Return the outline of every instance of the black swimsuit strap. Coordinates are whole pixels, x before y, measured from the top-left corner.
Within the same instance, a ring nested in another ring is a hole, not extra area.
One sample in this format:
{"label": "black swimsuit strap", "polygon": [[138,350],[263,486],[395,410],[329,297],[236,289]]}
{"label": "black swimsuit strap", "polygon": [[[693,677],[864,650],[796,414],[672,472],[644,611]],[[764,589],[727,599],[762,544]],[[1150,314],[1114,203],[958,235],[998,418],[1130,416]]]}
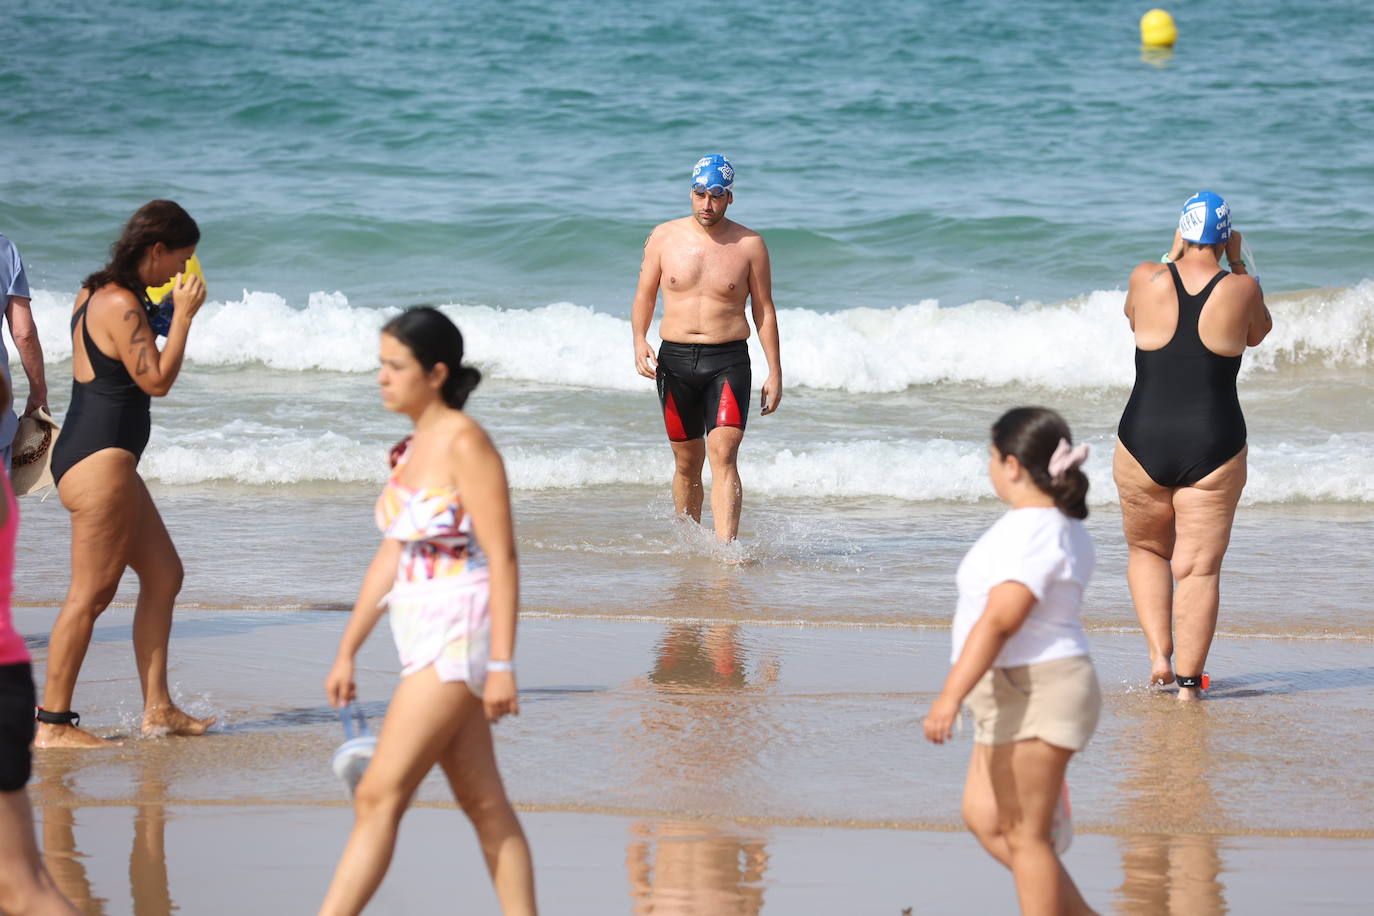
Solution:
{"label": "black swimsuit strap", "polygon": [[1196,295],[1204,304],[1216,286],[1220,281],[1229,275],[1228,271],[1220,270],[1217,273],[1201,291]]}
{"label": "black swimsuit strap", "polygon": [[[72,333],[76,332],[77,321],[81,321],[83,342],[92,371],[93,380],[124,370],[124,365],[122,360],[117,357],[112,357],[104,353],[93,340],[89,332],[89,321],[82,318],[88,317],[87,313],[89,304],[94,295],[93,291],[72,316]],[[88,382],[80,382],[73,378],[75,384],[91,384]]]}
{"label": "black swimsuit strap", "polygon": [[1174,262],[1169,262],[1168,266],[1171,273],[1180,302],[1186,299],[1198,299],[1204,304],[1217,284],[1230,273],[1220,269],[1198,293],[1189,293],[1183,284],[1182,279]]}
{"label": "black swimsuit strap", "polygon": [[1201,340],[1199,327],[1201,314],[1216,285],[1228,274],[1224,271],[1218,271],[1198,293],[1189,293],[1184,286],[1182,279],[1175,265],[1170,262],[1169,267],[1173,277],[1178,305],[1177,321],[1174,333],[1165,348],[1173,352],[1180,352],[1212,353]]}

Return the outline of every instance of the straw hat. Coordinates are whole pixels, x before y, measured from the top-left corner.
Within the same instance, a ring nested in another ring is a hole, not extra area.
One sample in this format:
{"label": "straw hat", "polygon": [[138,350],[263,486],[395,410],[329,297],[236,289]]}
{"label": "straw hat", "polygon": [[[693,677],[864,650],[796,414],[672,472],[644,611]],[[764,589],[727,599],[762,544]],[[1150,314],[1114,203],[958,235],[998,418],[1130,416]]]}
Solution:
{"label": "straw hat", "polygon": [[60,430],[55,420],[40,406],[31,414],[22,418],[13,441],[10,478],[15,495],[25,495],[54,484],[50,469],[52,447]]}

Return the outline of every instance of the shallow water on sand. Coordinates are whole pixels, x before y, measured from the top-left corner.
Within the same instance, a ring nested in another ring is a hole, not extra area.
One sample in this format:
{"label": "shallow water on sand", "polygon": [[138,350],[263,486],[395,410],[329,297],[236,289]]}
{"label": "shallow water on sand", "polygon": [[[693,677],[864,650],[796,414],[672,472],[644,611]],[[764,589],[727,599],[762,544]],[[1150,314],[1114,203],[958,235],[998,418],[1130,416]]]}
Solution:
{"label": "shallow water on sand", "polygon": [[[709,535],[674,521],[666,490],[601,488],[516,493],[515,502],[522,563],[522,602],[526,613],[549,616],[752,621],[842,626],[948,626],[955,599],[953,571],[968,548],[1004,509],[993,502],[905,504],[879,499],[817,501],[772,498],[747,505],[742,524],[743,552],[722,555]],[[153,488],[187,569],[182,606],[213,608],[270,607],[349,609],[378,537],[371,521],[373,495],[337,485],[280,499],[269,489],[189,494],[178,488]],[[1220,633],[1313,639],[1374,638],[1369,589],[1374,573],[1366,545],[1374,540],[1374,507],[1330,504],[1241,507],[1223,573]],[[68,583],[69,522],[57,500],[27,500],[15,578],[15,601],[30,604],[59,603]],[[1094,631],[1138,632],[1125,581],[1125,551],[1115,507],[1096,507],[1087,521],[1098,553],[1098,568],[1085,600],[1084,617]],[[137,580],[129,574],[117,600],[132,602]]]}
{"label": "shallow water on sand", "polygon": [[[1015,912],[1011,878],[997,873],[972,838],[952,832],[799,827],[526,810],[521,818],[536,855],[541,905],[559,916],[605,916],[615,913],[731,916],[832,916],[837,913],[950,914]],[[42,846],[58,883],[86,914],[166,916],[173,912],[226,916],[248,910],[268,914],[313,912],[323,894],[352,817],[339,805],[217,806],[150,802],[134,806],[46,806],[40,810]],[[1313,912],[1361,913],[1374,888],[1365,865],[1374,846],[1370,842],[1300,837],[1224,837],[1161,834],[1120,837],[1080,833],[1066,859],[1087,899],[1103,912],[1135,916],[1220,916],[1225,913]],[[458,899],[471,913],[497,913],[475,840],[458,812],[421,806],[408,813],[388,877],[369,911],[398,915],[450,912]]]}
{"label": "shallow water on sand", "polygon": [[[955,912],[982,893],[993,912],[1010,906],[1009,883],[961,832],[958,805],[972,728],[966,722],[952,746],[934,747],[920,739],[919,719],[945,677],[948,633],[918,626],[775,625],[726,619],[675,621],[536,616],[523,622],[521,640],[522,715],[497,727],[498,751],[509,792],[527,813],[545,888],[563,887],[568,912],[691,912],[709,897],[740,912],[829,913],[837,899],[891,908],[926,902],[917,912]],[[1290,877],[1278,899],[1305,900],[1322,887],[1336,910],[1359,899],[1374,838],[1374,794],[1366,763],[1374,749],[1366,724],[1374,710],[1368,641],[1234,637],[1218,639],[1213,655],[1214,685],[1205,703],[1182,707],[1166,693],[1141,687],[1142,661],[1136,636],[1098,631],[1091,637],[1106,699],[1100,732],[1070,770],[1078,845],[1068,859],[1096,900],[1124,913],[1244,913],[1277,864],[1303,861],[1320,870]],[[129,609],[113,608],[96,629],[76,704],[96,734],[126,737],[124,746],[97,752],[40,752],[33,791],[49,852],[68,873],[109,871],[87,851],[134,836],[128,890],[109,874],[90,884],[90,894],[162,901],[170,879],[184,905],[206,898],[185,883],[233,837],[281,824],[302,836],[300,880],[321,893],[348,821],[341,790],[328,769],[328,755],[342,737],[336,714],[324,704],[320,684],[346,618],[337,612],[300,610],[183,610],[175,631],[172,676],[178,698],[194,712],[222,717],[205,739],[137,739],[138,687],[131,663]],[[363,707],[375,721],[384,715],[397,667],[384,624],[360,653],[358,677]],[[402,834],[420,832],[427,847],[460,848],[467,829],[454,811],[441,825],[427,809],[453,807],[447,786],[432,773]],[[426,891],[412,885],[431,852],[414,852],[413,838],[387,887],[422,912]],[[952,871],[985,886],[969,897],[934,888]],[[21,607],[17,623],[25,633],[41,633],[52,610]],[[162,831],[178,838],[179,854],[162,853]],[[227,855],[233,862],[267,856],[266,848]],[[32,638],[40,677],[44,640]],[[890,872],[851,859],[860,853]],[[299,886],[286,895],[315,900]],[[816,900],[796,896],[814,884]]]}
{"label": "shallow water on sand", "polygon": [[[958,801],[970,732],[952,747],[936,748],[920,740],[918,719],[941,685],[947,666],[947,633],[919,628],[784,627],[722,621],[667,622],[531,618],[521,633],[523,715],[499,728],[504,773],[516,799],[543,809],[651,813],[661,816],[743,818],[790,824],[862,824],[947,829],[958,827]],[[1181,708],[1167,693],[1141,688],[1142,661],[1135,636],[1093,635],[1094,655],[1107,698],[1104,719],[1093,745],[1076,759],[1072,776],[1077,820],[1084,829],[1115,832],[1374,834],[1374,801],[1366,763],[1374,744],[1363,725],[1374,707],[1368,642],[1235,638],[1218,640],[1210,664],[1215,681],[1206,704]],[[187,611],[177,626],[172,678],[193,711],[221,716],[214,734],[204,740],[132,741],[102,754],[44,753],[39,772],[57,777],[63,791],[90,800],[135,802],[148,791],[170,800],[248,803],[333,800],[340,797],[326,760],[339,735],[337,716],[323,702],[320,686],[345,616],[320,611]],[[98,734],[129,734],[137,724],[137,684],[129,663],[127,610],[114,609],[97,629],[75,705]],[[360,657],[360,697],[369,716],[381,717],[394,682],[394,653],[386,632],[378,632]],[[425,801],[443,800],[447,792],[436,772],[420,793]],[[32,629],[42,612],[25,609],[20,622]],[[1316,747],[1341,748],[1309,767]]]}

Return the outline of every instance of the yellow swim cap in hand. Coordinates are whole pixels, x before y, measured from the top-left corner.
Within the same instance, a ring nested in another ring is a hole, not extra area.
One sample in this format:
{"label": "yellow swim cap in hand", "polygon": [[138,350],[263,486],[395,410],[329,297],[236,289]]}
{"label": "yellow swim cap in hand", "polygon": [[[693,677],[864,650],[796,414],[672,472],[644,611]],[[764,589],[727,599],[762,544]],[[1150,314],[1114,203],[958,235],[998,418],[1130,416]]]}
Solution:
{"label": "yellow swim cap in hand", "polygon": [[[146,287],[147,296],[153,304],[160,304],[164,298],[170,294],[176,283],[176,277],[164,284],[156,287]],[[204,280],[202,268],[197,256],[193,254],[186,264],[185,269],[186,273],[194,274]]]}

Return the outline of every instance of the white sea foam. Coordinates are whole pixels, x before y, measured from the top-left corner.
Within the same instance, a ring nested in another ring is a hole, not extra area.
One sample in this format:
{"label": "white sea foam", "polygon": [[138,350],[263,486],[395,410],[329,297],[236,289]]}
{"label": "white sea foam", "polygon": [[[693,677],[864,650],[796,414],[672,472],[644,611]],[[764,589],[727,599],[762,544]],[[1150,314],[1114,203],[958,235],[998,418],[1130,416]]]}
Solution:
{"label": "white sea foam", "polygon": [[[239,301],[208,303],[194,330],[189,355],[198,363],[225,366],[260,363],[292,375],[292,411],[264,408],[281,377],[262,388],[225,390],[213,415],[195,406],[173,413],[170,406],[154,411],[158,426],[142,464],[144,475],[174,486],[226,481],[251,486],[319,482],[375,486],[384,476],[384,444],[347,421],[347,395],[361,378],[335,374],[371,371],[377,327],[396,311],[354,307],[340,294],[316,294],[299,310],[272,294],[247,292]],[[1118,292],[1097,292],[1067,303],[1015,307],[985,301],[941,310],[933,301],[890,310],[856,309],[832,313],[782,312],[788,384],[864,394],[948,381],[965,389],[1002,384],[1090,390],[1129,385],[1132,360]],[[907,425],[868,427],[867,439],[845,439],[843,425],[827,424],[815,442],[783,448],[758,439],[741,454],[742,472],[750,494],[783,498],[971,501],[989,498],[981,423],[944,428],[947,438],[913,438]],[[628,321],[563,302],[527,311],[458,304],[444,308],[464,327],[473,361],[495,377],[595,389],[648,387],[630,368]],[[562,417],[559,438],[538,434],[548,420],[536,398],[503,417],[519,434],[503,449],[513,486],[524,491],[614,486],[664,488],[671,474],[671,452],[656,438],[606,437],[596,417]],[[1283,430],[1252,422],[1250,482],[1244,499],[1260,503],[1299,501],[1374,503],[1374,433],[1315,433],[1306,419]],[[1287,366],[1337,366],[1363,377],[1374,364],[1374,281],[1350,289],[1278,298],[1275,332],[1246,359],[1247,372],[1264,372]],[[39,291],[34,300],[47,357],[57,362],[71,355],[65,328],[71,299]],[[1102,437],[1089,464],[1093,502],[1104,505],[1116,497],[1110,474],[1111,441]],[[50,377],[54,392],[66,387]]]}
{"label": "white sea foam", "polygon": [[[377,365],[377,331],[384,321],[396,313],[396,309],[369,309],[350,306],[343,293],[312,293],[304,309],[290,307],[283,298],[271,293],[245,291],[237,301],[208,301],[198,314],[186,348],[188,361],[209,365],[235,365],[260,362],[272,368],[292,371],[327,370],[348,372],[369,371]],[[35,290],[32,304],[47,362],[70,359],[72,350],[69,328],[73,294]]]}
{"label": "white sea foam", "polygon": [[1333,435],[1322,441],[1286,441],[1258,446],[1251,441],[1247,484],[1242,501],[1271,503],[1300,501],[1374,503],[1374,432]]}
{"label": "white sea foam", "polygon": [[240,439],[216,443],[185,444],[178,442],[150,445],[139,466],[144,477],[171,484],[195,484],[213,481],[228,481],[251,485],[287,484],[309,482],[349,482],[380,481],[385,478],[385,467],[378,447],[363,445],[331,431],[314,436],[281,436],[267,442],[251,442]]}
{"label": "white sea foam", "polygon": [[[901,391],[913,385],[948,382],[1072,389],[1126,388],[1133,377],[1132,344],[1121,312],[1123,292],[1101,291],[1061,303],[1010,305],[985,300],[942,309],[934,300],[892,309],[855,308],[826,313],[784,308],[779,315],[788,385],[862,393]],[[203,365],[238,365],[257,362],[277,370],[363,372],[376,366],[376,329],[397,310],[355,306],[341,293],[313,293],[304,308],[295,308],[273,293],[245,291],[239,300],[207,302],[191,336],[187,358]],[[637,390],[649,384],[632,371],[629,320],[564,302],[521,311],[458,303],[442,307],[464,330],[470,359],[491,377],[571,386]],[[1242,373],[1264,372],[1291,363],[1364,368],[1374,365],[1374,280],[1354,287],[1275,299],[1276,328],[1264,346],[1248,352]],[[72,345],[67,334],[71,295],[38,290],[33,303],[48,360],[68,360]],[[757,340],[750,340],[756,367],[765,366]]]}
{"label": "white sea foam", "polygon": [[[914,502],[937,501],[972,502],[992,497],[986,474],[986,446],[981,442],[939,439],[827,442],[801,450],[784,449],[768,453],[752,448],[741,455],[741,474],[751,495],[787,498],[836,499],[888,498]],[[173,436],[159,429],[140,467],[145,476],[168,484],[188,485],[219,481],[250,485],[337,482],[376,486],[384,479],[383,447],[330,432],[314,435],[285,433],[264,441],[225,440],[205,434]],[[1250,476],[1244,499],[1246,504],[1306,501],[1374,504],[1374,433],[1335,435],[1319,441],[1251,443]],[[671,454],[657,445],[589,448],[509,447],[504,455],[512,486],[518,490],[554,490],[609,486],[666,488],[672,472]],[[1111,477],[1111,440],[1088,440],[1095,446],[1086,468],[1092,484],[1090,502],[1098,506],[1115,502],[1116,492]]]}
{"label": "white sea foam", "polygon": [[1299,294],[1285,294],[1274,298],[1271,307],[1275,320],[1275,327],[1261,346],[1247,351],[1245,361],[1251,371],[1273,369],[1283,363],[1313,363],[1325,366],[1368,367],[1374,365],[1374,280],[1366,280],[1353,287],[1334,290],[1317,290]]}

